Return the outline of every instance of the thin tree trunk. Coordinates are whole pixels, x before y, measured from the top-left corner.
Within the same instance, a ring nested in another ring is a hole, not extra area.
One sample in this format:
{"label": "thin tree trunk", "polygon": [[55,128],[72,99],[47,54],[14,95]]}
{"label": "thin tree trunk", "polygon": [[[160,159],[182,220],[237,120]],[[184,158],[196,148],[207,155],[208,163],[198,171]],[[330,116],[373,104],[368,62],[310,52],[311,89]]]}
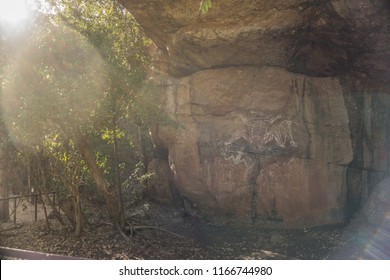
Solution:
{"label": "thin tree trunk", "polygon": [[72,198],[74,208],[75,228],[75,236],[80,236],[83,228],[87,223],[86,219],[84,218],[83,220],[83,215],[81,210],[81,206],[80,193],[78,188],[80,183],[78,179],[79,170],[81,165],[81,160],[80,158],[74,169],[71,175],[70,182],[70,186],[73,199]]}
{"label": "thin tree trunk", "polygon": [[[56,208],[48,193],[49,191],[49,189],[47,185],[47,178],[45,172],[42,167],[43,166],[40,166],[41,170],[41,181],[40,188],[42,193],[44,193],[44,196],[46,200],[49,204],[50,208],[51,208],[53,213],[62,226],[65,227],[65,224],[59,212]],[[28,174],[29,179],[28,180],[30,185],[30,174]]]}
{"label": "thin tree trunk", "polygon": [[139,178],[140,177],[141,177],[147,173],[147,162],[146,147],[144,139],[144,136],[142,128],[139,126],[137,126],[138,137],[139,143],[139,148],[140,160],[139,160],[142,164],[142,168],[140,168]]}
{"label": "thin tree trunk", "polygon": [[74,196],[73,192],[72,195],[60,201],[60,207],[62,211],[63,211],[70,222],[72,227],[72,230],[74,230],[76,236],[81,234],[82,231],[85,227],[88,231],[90,228],[90,224],[81,210],[81,206],[77,206],[80,201],[77,197]]}
{"label": "thin tree trunk", "polygon": [[121,202],[120,206],[122,207],[121,211],[124,212],[123,207],[122,191],[120,174],[119,163],[118,148],[117,135],[116,131],[117,127],[116,121],[117,122],[116,114],[117,113],[113,112],[113,142],[114,164],[115,176],[114,174],[115,180],[115,185]]}
{"label": "thin tree trunk", "polygon": [[50,223],[48,217],[47,213],[46,204],[43,198],[42,197],[42,193],[40,196],[44,211],[45,218],[47,226],[49,231],[51,231]]}
{"label": "thin tree trunk", "polygon": [[[11,146],[6,128],[3,122],[2,113],[0,111],[0,198],[8,198],[8,194],[9,190],[8,187],[7,176],[10,160],[10,155],[8,152],[12,146]],[[9,200],[5,199],[0,201],[0,222],[6,222],[9,218]]]}
{"label": "thin tree trunk", "polygon": [[66,226],[62,218],[60,213],[55,206],[53,202],[47,192],[47,188],[45,191],[44,189],[44,195],[46,200],[49,204],[49,205],[52,210],[54,215],[61,225],[65,228]]}
{"label": "thin tree trunk", "polygon": [[[76,191],[73,193],[75,194],[74,199],[74,206],[75,224],[75,236],[77,236],[77,237],[81,235],[82,226],[81,215],[82,215],[81,210],[80,198],[80,194],[77,189]],[[75,187],[77,188],[77,186]]]}
{"label": "thin tree trunk", "polygon": [[119,230],[124,231],[126,224],[126,220],[119,194],[117,188],[106,180],[102,172],[97,165],[95,157],[93,153],[85,139],[85,137],[79,130],[75,136],[75,141],[76,147],[82,156],[91,174],[95,181],[98,188],[104,196],[107,208],[112,220]]}
{"label": "thin tree trunk", "polygon": [[[7,199],[0,201],[0,222],[6,222],[9,218],[9,200]],[[6,181],[4,177],[5,177],[3,166],[0,166],[0,198],[8,198],[8,189],[5,182]]]}
{"label": "thin tree trunk", "polygon": [[[28,191],[27,189],[27,194],[31,194],[32,193],[31,180],[31,166],[30,168],[31,161],[29,160],[27,167],[27,179],[28,179],[27,183]],[[32,196],[27,198],[28,201],[32,202]]]}

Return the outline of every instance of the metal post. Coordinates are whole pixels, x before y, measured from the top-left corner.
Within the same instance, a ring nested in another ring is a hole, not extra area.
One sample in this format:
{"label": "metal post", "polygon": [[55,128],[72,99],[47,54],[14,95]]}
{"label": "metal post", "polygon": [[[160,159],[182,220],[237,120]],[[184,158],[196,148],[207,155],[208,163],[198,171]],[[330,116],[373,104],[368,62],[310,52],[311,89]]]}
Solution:
{"label": "metal post", "polygon": [[13,216],[13,221],[15,226],[16,224],[16,215],[17,205],[16,198],[14,198],[14,205],[13,205],[14,207],[13,212],[14,210]]}
{"label": "metal post", "polygon": [[35,210],[35,214],[34,212],[35,216],[35,223],[37,220],[37,209],[38,195],[36,194],[34,195],[35,199],[34,204]]}

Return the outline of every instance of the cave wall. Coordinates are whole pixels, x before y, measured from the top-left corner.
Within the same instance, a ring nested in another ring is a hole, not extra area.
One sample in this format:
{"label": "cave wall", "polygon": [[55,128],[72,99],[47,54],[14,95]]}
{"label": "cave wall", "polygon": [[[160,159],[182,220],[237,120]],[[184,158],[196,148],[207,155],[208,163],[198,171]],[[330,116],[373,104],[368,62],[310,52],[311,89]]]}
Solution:
{"label": "cave wall", "polygon": [[122,4],[132,13],[161,51],[162,69],[166,69],[161,84],[166,101],[165,110],[177,124],[173,126],[157,124],[152,130],[153,139],[160,156],[150,164],[150,171],[155,173],[151,186],[151,192],[157,200],[168,202],[183,199],[191,212],[213,221],[243,223],[253,223],[294,228],[342,223],[356,211],[368,197],[372,187],[389,173],[389,155],[390,61],[389,5],[387,1],[353,1],[258,0],[244,1],[214,0],[212,9],[205,15],[199,14],[199,2],[191,0],[161,1],[154,0],[121,0]]}

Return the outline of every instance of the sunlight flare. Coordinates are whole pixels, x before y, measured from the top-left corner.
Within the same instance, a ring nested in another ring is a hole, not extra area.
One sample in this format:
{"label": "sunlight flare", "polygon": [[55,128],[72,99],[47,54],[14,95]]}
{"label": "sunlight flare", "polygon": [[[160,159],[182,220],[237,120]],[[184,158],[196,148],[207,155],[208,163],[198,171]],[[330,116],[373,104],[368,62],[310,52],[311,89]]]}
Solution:
{"label": "sunlight flare", "polygon": [[29,4],[27,0],[0,0],[0,22],[2,23],[15,25],[27,19],[30,15],[30,13]]}
{"label": "sunlight flare", "polygon": [[14,48],[8,53],[12,58],[6,68],[0,90],[2,94],[0,101],[3,115],[3,120],[8,130],[9,136],[16,146],[33,149],[37,145],[42,142],[42,137],[54,127],[80,127],[89,123],[99,115],[105,116],[98,110],[102,110],[102,100],[107,89],[105,65],[99,53],[88,41],[84,36],[63,24],[52,25],[49,24],[45,26],[34,26],[31,30],[33,34],[24,38],[19,49]]}

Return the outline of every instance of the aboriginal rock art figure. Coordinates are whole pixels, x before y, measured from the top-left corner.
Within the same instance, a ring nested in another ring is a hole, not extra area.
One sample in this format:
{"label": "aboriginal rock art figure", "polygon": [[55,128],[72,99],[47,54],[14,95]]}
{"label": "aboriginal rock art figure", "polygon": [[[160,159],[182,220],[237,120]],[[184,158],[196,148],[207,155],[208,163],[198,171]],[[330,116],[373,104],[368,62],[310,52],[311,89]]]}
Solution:
{"label": "aboriginal rock art figure", "polygon": [[230,160],[234,162],[234,164],[244,163],[248,166],[256,156],[263,155],[275,147],[280,149],[297,148],[297,143],[294,139],[293,134],[293,121],[289,119],[279,116],[271,119],[256,119],[249,121],[245,121],[247,130],[239,131],[230,136],[226,137],[223,143],[219,144],[222,155],[224,156],[226,160]]}

